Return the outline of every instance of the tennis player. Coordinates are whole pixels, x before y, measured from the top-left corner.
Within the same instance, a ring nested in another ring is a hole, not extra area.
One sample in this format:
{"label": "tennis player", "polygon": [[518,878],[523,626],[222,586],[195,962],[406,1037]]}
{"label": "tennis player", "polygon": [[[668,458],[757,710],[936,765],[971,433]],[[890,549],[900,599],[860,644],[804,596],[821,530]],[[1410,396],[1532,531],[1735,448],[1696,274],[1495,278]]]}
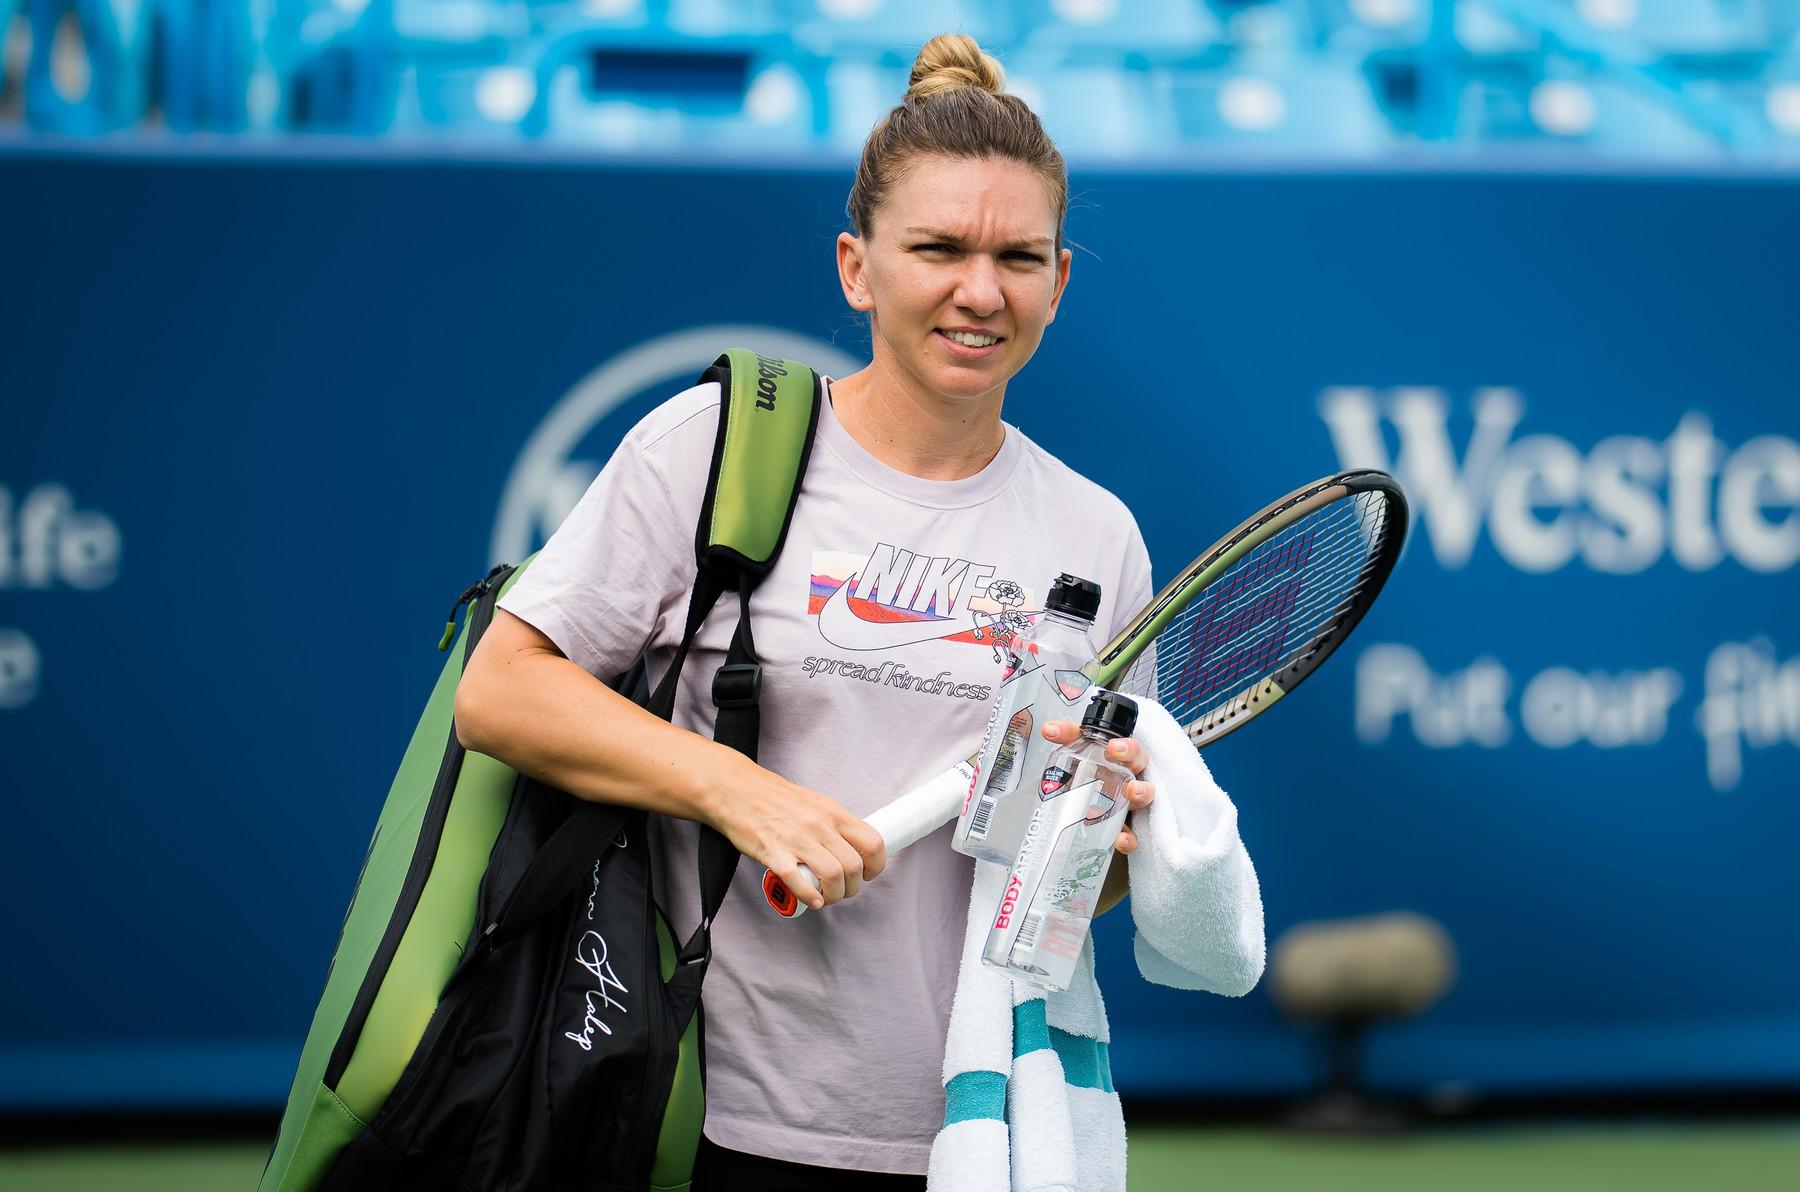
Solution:
{"label": "tennis player", "polygon": [[[686,682],[669,725],[602,685],[647,652],[653,676],[663,673],[681,637],[693,572],[692,541],[719,415],[716,384],[677,393],[639,423],[507,598],[460,682],[455,718],[463,743],[579,796],[659,812],[660,901],[681,938],[698,924],[694,821],[711,824],[748,856],[713,928],[714,954],[705,986],[707,1103],[696,1190],[920,1188],[944,1107],[940,1072],[974,862],[950,850],[948,826],[889,867],[881,839],[860,817],[968,755],[978,741],[1000,678],[991,644],[973,631],[1035,612],[1059,571],[1091,578],[1103,587],[1094,640],[1105,641],[1153,594],[1148,551],[1129,511],[1001,419],[1007,391],[1055,317],[1071,271],[1062,233],[1068,190],[1064,161],[1025,102],[1003,91],[1003,70],[968,37],[941,35],[921,49],[905,97],[869,134],[848,200],[852,230],[837,240],[837,267],[846,302],[869,320],[873,363],[833,382],[783,554],[752,600],[764,677],[760,765],[712,741],[709,683]],[[785,922],[768,911],[757,883],[765,865],[799,891],[801,861],[823,881],[811,915]],[[715,615],[700,636],[688,674],[708,677],[724,659],[734,618]],[[1106,403],[1093,402],[1093,467],[1116,459],[1129,437],[1110,428]],[[1126,739],[1115,750],[1140,775],[1147,761],[1141,745]],[[1102,907],[1122,897],[1125,865],[1112,866]],[[1127,790],[1135,808],[1154,792],[1141,780]],[[1059,722],[1045,736],[1072,741],[1076,727]],[[1116,847],[1129,853],[1137,840],[1128,826]]]}

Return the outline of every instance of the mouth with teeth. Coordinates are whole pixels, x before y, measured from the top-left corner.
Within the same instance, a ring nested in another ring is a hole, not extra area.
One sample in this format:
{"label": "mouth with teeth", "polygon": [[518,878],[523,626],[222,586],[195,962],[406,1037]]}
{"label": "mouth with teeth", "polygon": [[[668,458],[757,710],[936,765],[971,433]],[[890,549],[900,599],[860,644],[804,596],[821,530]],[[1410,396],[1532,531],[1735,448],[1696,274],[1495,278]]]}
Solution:
{"label": "mouth with teeth", "polygon": [[936,334],[955,348],[958,355],[966,356],[985,355],[1002,342],[1004,337],[965,331],[936,329]]}

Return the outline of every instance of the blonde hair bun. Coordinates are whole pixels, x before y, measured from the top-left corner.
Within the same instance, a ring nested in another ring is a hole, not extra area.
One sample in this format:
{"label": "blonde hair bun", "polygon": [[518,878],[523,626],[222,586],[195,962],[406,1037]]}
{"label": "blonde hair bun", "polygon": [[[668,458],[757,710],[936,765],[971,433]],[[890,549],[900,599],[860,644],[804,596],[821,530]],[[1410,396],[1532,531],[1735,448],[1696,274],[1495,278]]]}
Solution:
{"label": "blonde hair bun", "polygon": [[974,88],[996,96],[1003,93],[1005,74],[999,62],[981,49],[973,38],[958,34],[941,34],[934,37],[922,47],[912,67],[906,99],[920,99],[962,88]]}

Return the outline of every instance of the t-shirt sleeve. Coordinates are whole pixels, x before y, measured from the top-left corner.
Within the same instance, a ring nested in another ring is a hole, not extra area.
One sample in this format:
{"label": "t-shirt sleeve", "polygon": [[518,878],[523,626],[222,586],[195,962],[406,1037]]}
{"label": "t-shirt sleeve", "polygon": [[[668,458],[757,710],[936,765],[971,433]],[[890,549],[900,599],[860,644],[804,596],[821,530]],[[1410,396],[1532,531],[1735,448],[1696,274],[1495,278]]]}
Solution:
{"label": "t-shirt sleeve", "polygon": [[[1127,513],[1129,532],[1128,546],[1121,561],[1119,590],[1127,595],[1113,606],[1113,623],[1108,631],[1108,640],[1117,635],[1151,600],[1155,593],[1152,568],[1146,544],[1134,519]],[[1155,648],[1151,645],[1137,660],[1118,684],[1121,690],[1156,699],[1155,667]]]}
{"label": "t-shirt sleeve", "polygon": [[525,572],[498,604],[545,634],[566,656],[595,676],[607,679],[625,670],[642,655],[671,608],[681,617],[696,574],[692,537],[702,493],[680,493],[671,483],[664,458],[672,432],[665,426],[652,426],[654,416],[633,429]]}
{"label": "t-shirt sleeve", "polygon": [[1134,520],[1130,527],[1131,537],[1121,569],[1121,591],[1128,593],[1115,608],[1115,621],[1110,634],[1115,635],[1140,611],[1149,603],[1154,594],[1152,567],[1147,547]]}

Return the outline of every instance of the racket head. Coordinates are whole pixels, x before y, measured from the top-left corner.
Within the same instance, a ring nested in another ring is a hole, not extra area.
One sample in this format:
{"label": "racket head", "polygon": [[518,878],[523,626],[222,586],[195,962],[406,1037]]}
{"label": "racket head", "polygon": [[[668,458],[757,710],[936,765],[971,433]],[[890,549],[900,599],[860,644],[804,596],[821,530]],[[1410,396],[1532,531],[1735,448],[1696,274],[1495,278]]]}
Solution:
{"label": "racket head", "polygon": [[1153,694],[1187,730],[1196,747],[1208,745],[1249,722],[1308,678],[1354,629],[1380,592],[1400,555],[1408,524],[1407,502],[1398,482],[1382,471],[1363,469],[1332,475],[1302,486],[1248,518],[1191,562],[1098,654],[1092,675],[1097,685],[1129,694]]}

